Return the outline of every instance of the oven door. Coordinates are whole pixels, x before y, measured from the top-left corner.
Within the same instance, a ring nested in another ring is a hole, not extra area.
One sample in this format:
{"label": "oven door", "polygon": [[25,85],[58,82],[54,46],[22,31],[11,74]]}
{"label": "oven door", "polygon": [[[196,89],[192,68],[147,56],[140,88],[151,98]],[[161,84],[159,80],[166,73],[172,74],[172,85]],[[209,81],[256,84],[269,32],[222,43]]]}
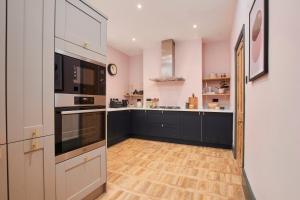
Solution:
{"label": "oven door", "polygon": [[106,115],[105,109],[97,107],[85,107],[84,109],[80,108],[75,109],[73,108],[56,108],[55,119],[55,147],[56,161],[57,163],[69,159],[87,152],[105,145],[106,143],[105,137],[106,123],[105,121]]}

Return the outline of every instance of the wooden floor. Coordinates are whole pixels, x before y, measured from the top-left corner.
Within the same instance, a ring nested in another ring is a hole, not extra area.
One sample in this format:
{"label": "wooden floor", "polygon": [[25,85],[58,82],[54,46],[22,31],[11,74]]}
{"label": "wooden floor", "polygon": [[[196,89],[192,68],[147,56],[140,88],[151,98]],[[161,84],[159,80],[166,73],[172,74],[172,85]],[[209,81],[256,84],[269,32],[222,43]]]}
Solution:
{"label": "wooden floor", "polygon": [[241,171],[233,158],[232,152],[228,150],[166,143],[133,139],[129,139],[108,149],[108,184],[107,193],[98,198],[98,200],[153,200],[157,199],[174,200],[242,200],[244,199],[241,183]]}

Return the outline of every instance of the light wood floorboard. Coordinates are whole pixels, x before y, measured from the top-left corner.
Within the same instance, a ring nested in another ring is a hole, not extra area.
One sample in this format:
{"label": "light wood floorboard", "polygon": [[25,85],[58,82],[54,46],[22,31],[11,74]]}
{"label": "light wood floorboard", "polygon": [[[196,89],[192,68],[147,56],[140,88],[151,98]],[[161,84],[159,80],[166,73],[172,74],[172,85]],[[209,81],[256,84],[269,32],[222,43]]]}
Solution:
{"label": "light wood floorboard", "polygon": [[134,139],[130,139],[113,146],[108,149],[108,185],[107,192],[96,200],[193,200],[244,200],[242,185],[241,170],[234,159],[231,151],[227,150],[211,148],[167,143]]}

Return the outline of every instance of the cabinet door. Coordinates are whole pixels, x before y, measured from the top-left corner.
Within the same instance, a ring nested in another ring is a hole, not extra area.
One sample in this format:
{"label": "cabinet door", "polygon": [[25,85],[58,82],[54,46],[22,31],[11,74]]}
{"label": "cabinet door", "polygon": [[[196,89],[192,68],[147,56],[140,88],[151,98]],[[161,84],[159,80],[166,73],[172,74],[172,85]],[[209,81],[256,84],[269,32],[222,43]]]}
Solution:
{"label": "cabinet door", "polygon": [[181,113],[181,123],[180,138],[184,140],[189,141],[201,142],[202,140],[202,114],[199,112],[185,112]]}
{"label": "cabinet door", "polygon": [[109,125],[108,132],[108,146],[110,146],[118,142],[127,137],[128,137],[130,130],[131,125],[130,116],[130,111],[114,111],[108,113],[108,127]]}
{"label": "cabinet door", "polygon": [[78,200],[82,199],[103,185],[106,181],[106,150],[105,146],[100,148],[92,151],[61,163],[56,165],[56,200]]}
{"label": "cabinet door", "polygon": [[146,125],[146,116],[147,112],[143,110],[133,110],[131,114],[131,134],[135,135],[139,135],[143,136],[147,135],[147,129],[148,127]]}
{"label": "cabinet door", "polygon": [[55,199],[55,164],[54,141],[54,136],[48,136],[35,139],[29,140],[8,144],[8,152],[9,184],[9,194],[10,200],[20,200],[18,199],[27,200],[51,200]]}
{"label": "cabinet door", "polygon": [[204,142],[212,144],[222,145],[226,145],[226,146],[230,147],[232,146],[233,128],[232,130],[233,124],[233,114],[229,113],[203,113],[203,132]]}
{"label": "cabinet door", "polygon": [[54,125],[54,91],[53,87],[54,45],[54,8],[55,4],[54,0],[42,0],[38,1],[32,0],[9,0],[7,4],[7,116],[8,142],[15,142],[27,139],[53,134]]}
{"label": "cabinet door", "polygon": [[0,145],[0,199],[2,200],[6,200],[8,199],[7,192],[7,167],[6,150],[6,145]]}
{"label": "cabinet door", "polygon": [[87,5],[83,1],[75,0],[56,0],[56,31],[55,35],[56,37],[69,42],[73,44],[97,53],[102,55],[106,55],[106,29],[107,23],[105,18],[93,9]]}
{"label": "cabinet door", "polygon": [[6,95],[5,94],[5,67],[5,56],[6,49],[5,45],[6,29],[6,0],[0,0],[0,145],[6,143],[6,132],[5,109],[6,111],[5,99]]}
{"label": "cabinet door", "polygon": [[180,113],[172,111],[164,111],[163,114],[163,129],[161,135],[161,137],[164,137],[172,139],[177,139],[179,138],[180,126]]}
{"label": "cabinet door", "polygon": [[158,137],[163,137],[163,111],[148,111],[146,117],[147,129],[145,131],[149,136]]}

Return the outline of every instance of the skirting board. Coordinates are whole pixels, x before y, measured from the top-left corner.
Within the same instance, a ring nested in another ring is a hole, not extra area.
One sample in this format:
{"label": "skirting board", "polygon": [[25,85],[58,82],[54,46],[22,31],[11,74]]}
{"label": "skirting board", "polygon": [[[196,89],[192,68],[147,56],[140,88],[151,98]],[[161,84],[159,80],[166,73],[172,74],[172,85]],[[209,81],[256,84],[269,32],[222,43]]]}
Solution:
{"label": "skirting board", "polygon": [[98,188],[86,197],[82,200],[94,200],[106,192],[106,183],[104,184]]}
{"label": "skirting board", "polygon": [[252,190],[249,182],[244,168],[243,167],[242,174],[242,184],[244,193],[246,200],[256,200],[256,199]]}

